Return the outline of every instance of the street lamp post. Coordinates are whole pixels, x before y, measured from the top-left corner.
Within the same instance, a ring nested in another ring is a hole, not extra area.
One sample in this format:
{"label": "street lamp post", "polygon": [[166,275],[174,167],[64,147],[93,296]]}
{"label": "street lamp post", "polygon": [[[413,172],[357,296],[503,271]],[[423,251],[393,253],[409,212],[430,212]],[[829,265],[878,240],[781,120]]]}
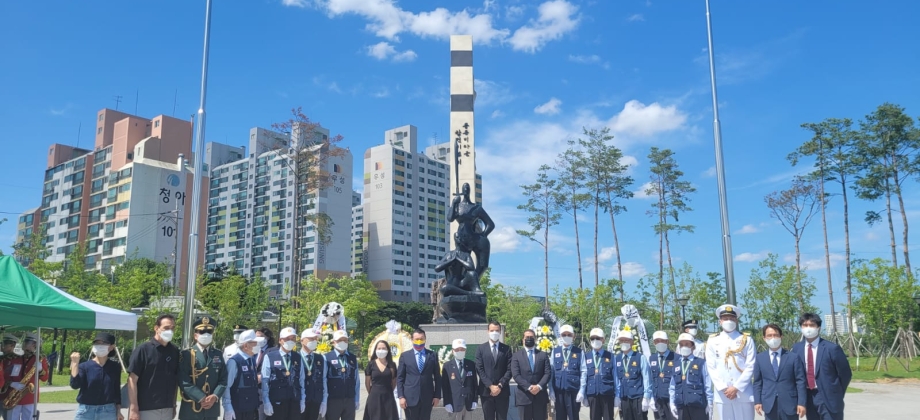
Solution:
{"label": "street lamp post", "polygon": [[682,307],[681,308],[682,323],[686,321],[685,308],[688,303],[689,299],[686,295],[680,295],[677,299],[678,304]]}

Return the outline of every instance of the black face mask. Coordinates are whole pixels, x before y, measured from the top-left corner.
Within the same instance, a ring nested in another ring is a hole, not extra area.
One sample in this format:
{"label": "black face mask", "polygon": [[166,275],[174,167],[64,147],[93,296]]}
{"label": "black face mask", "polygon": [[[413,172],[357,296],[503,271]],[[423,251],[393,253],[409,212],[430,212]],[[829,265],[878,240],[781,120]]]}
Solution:
{"label": "black face mask", "polygon": [[533,337],[528,337],[524,339],[525,348],[526,347],[534,347],[535,345],[535,338]]}

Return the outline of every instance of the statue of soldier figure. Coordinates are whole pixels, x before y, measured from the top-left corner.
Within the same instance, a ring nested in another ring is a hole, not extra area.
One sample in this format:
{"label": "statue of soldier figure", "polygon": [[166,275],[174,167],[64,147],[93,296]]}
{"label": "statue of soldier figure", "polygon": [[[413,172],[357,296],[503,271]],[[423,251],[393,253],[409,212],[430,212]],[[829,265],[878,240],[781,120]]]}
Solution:
{"label": "statue of soldier figure", "polygon": [[[436,272],[445,272],[445,283],[438,289],[439,299],[438,309],[440,313],[437,322],[479,322],[485,320],[485,295],[480,286],[480,278],[488,267],[490,254],[490,243],[487,237],[495,229],[495,224],[480,203],[473,203],[470,198],[470,185],[464,182],[460,193],[456,194],[447,212],[448,222],[458,221],[458,227],[453,236],[455,249],[448,252],[435,269]],[[445,299],[452,296],[466,296],[471,298]],[[475,262],[471,256],[475,255]]]}

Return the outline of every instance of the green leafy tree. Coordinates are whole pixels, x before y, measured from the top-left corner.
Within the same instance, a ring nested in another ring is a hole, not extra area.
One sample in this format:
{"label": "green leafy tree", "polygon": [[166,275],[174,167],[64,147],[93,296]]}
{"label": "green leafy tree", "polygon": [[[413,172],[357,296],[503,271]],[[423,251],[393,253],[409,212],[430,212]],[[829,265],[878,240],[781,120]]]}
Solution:
{"label": "green leafy tree", "polygon": [[532,318],[539,315],[542,307],[539,301],[528,293],[526,288],[518,286],[508,286],[496,283],[489,286],[487,292],[488,299],[487,308],[487,317],[491,320],[496,320],[504,326],[506,338],[505,342],[515,348],[521,346],[520,342],[524,332],[528,327]]}
{"label": "green leafy tree", "polygon": [[343,305],[346,318],[350,320],[358,320],[362,313],[369,314],[375,313],[381,307],[381,301],[373,284],[363,276],[353,278],[349,276],[335,277],[329,277],[322,279],[311,276],[304,279],[302,286],[301,294],[284,305],[282,323],[286,325],[296,325],[302,329],[309,327],[313,325],[323,305],[330,302],[337,302]]}
{"label": "green leafy tree", "polygon": [[[523,236],[540,245],[544,252],[544,296],[549,297],[548,253],[549,245],[549,232],[551,227],[557,225],[561,218],[560,208],[561,204],[556,193],[557,188],[557,180],[550,177],[549,172],[551,168],[547,165],[543,165],[539,168],[536,183],[528,185],[522,185],[523,195],[527,198],[527,202],[516,207],[520,210],[524,210],[529,214],[528,221],[531,230],[516,230],[517,234]],[[537,235],[542,233],[542,239]]]}
{"label": "green leafy tree", "polygon": [[669,287],[675,302],[677,298],[677,290],[670,247],[669,235],[672,231],[676,233],[686,232],[693,233],[694,225],[679,225],[679,215],[693,210],[689,207],[690,195],[696,190],[689,181],[683,179],[684,173],[680,170],[671,150],[652,147],[648,156],[650,164],[650,182],[645,193],[656,200],[648,214],[658,219],[653,226],[655,234],[659,236],[659,290],[660,308],[659,328],[664,328],[665,316],[664,258],[666,253],[670,283]]}
{"label": "green leafy tree", "polygon": [[618,284],[606,281],[593,288],[567,288],[563,290],[556,286],[554,290],[550,304],[551,309],[559,316],[575,328],[577,334],[586,343],[590,329],[598,327],[606,330],[615,316],[614,310],[620,306],[616,305],[617,300],[614,296],[614,287]]}
{"label": "green leafy tree", "polygon": [[[774,323],[780,326],[785,331],[794,331],[797,327],[797,319],[799,314],[803,312],[818,312],[811,303],[815,290],[814,280],[792,266],[779,264],[777,254],[770,254],[767,258],[761,261],[756,268],[752,269],[748,286],[742,294],[741,299],[746,312],[743,317],[746,330],[757,332],[761,326],[767,323]],[[790,290],[796,290],[797,286],[801,287],[800,293],[789,293]]]}
{"label": "green leafy tree", "polygon": [[893,267],[883,259],[877,258],[870,261],[856,261],[853,274],[856,293],[852,310],[863,322],[870,340],[880,347],[886,349],[890,347],[899,328],[909,329],[912,320],[918,316],[918,306],[912,299],[920,290],[914,277],[905,275],[903,267]]}
{"label": "green leafy tree", "polygon": [[394,320],[408,326],[415,328],[422,324],[427,324],[432,322],[433,309],[431,305],[423,302],[405,302],[383,301],[380,307],[376,312],[367,315],[367,319],[368,323],[367,330],[375,330],[382,327],[390,320]]}
{"label": "green leafy tree", "polygon": [[[764,200],[771,213],[771,217],[776,218],[789,233],[794,236],[795,246],[795,268],[797,273],[802,273],[800,246],[800,242],[806,228],[818,211],[817,204],[821,199],[817,185],[813,180],[798,176],[793,179],[791,187],[786,190],[776,191],[766,196]],[[798,301],[803,304],[808,300],[804,298],[804,286],[800,284],[797,288],[801,296]],[[800,280],[804,277],[796,275],[796,279]],[[804,313],[804,306],[799,309]]]}
{"label": "green leafy tree", "polygon": [[725,303],[725,283],[721,273],[709,272],[704,280],[700,275],[688,262],[684,262],[681,267],[676,270],[680,294],[688,299],[685,309],[686,317],[680,314],[681,307],[675,304],[670,306],[672,310],[667,314],[671,322],[667,325],[677,331],[682,331],[683,320],[690,319],[698,320],[699,331],[716,331],[718,323],[714,316],[714,309]]}
{"label": "green leafy tree", "polygon": [[201,303],[203,310],[216,318],[220,321],[214,333],[215,342],[228,342],[232,339],[233,331],[233,326],[238,324],[255,325],[260,314],[268,304],[268,288],[263,280],[259,277],[248,279],[234,270],[232,270],[221,278],[208,282],[207,275],[199,275],[198,280],[198,291],[196,295]]}
{"label": "green leafy tree", "polygon": [[81,243],[74,247],[74,251],[67,255],[61,276],[58,284],[66,289],[68,294],[84,300],[90,300],[95,289],[102,283],[108,281],[105,277],[97,271],[93,267],[87,268],[86,263],[86,245]]}
{"label": "green leafy tree", "polygon": [[165,292],[163,283],[171,277],[169,265],[163,262],[158,262],[145,258],[134,258],[126,260],[123,264],[116,267],[110,281],[101,281],[93,291],[93,300],[103,305],[127,311],[133,308],[148,307],[152,298]]}
{"label": "green leafy tree", "polygon": [[558,156],[556,163],[556,171],[559,175],[559,181],[557,185],[557,197],[562,209],[572,216],[575,236],[576,252],[579,286],[583,288],[583,278],[582,261],[580,245],[580,236],[578,222],[578,214],[588,206],[591,200],[591,195],[587,193],[587,177],[585,153],[577,147],[578,143],[574,140],[567,140],[568,148]]}
{"label": "green leafy tree", "polygon": [[18,244],[14,245],[14,256],[31,272],[38,277],[56,285],[57,281],[60,276],[64,266],[63,262],[47,262],[46,259],[51,255],[51,251],[44,243],[46,232],[44,223],[39,231],[35,231],[22,242]]}
{"label": "green leafy tree", "polygon": [[583,134],[588,138],[578,140],[580,146],[585,152],[587,183],[594,206],[594,262],[595,286],[599,285],[598,241],[599,209],[609,213],[615,249],[618,279],[620,284],[619,295],[620,300],[625,300],[625,294],[622,286],[623,282],[622,263],[615,220],[615,216],[627,210],[622,201],[633,197],[633,192],[629,189],[633,182],[632,176],[626,175],[630,165],[622,163],[623,155],[621,150],[609,143],[613,138],[608,127],[599,130],[583,128]]}

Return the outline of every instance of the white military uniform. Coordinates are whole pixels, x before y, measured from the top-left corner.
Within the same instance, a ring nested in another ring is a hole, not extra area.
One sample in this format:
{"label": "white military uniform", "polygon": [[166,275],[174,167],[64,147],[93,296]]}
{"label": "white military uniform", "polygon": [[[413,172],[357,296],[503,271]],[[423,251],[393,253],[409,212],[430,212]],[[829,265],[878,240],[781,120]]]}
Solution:
{"label": "white military uniform", "polygon": [[234,343],[224,348],[223,353],[223,355],[225,363],[232,357],[238,353],[239,349],[238,344]]}
{"label": "white military uniform", "polygon": [[[754,420],[754,404],[752,378],[756,354],[755,346],[753,340],[749,335],[738,332],[737,329],[729,333],[723,332],[711,335],[706,345],[705,352],[705,358],[709,375],[713,383],[714,399],[714,410],[718,412],[720,420]],[[732,305],[724,305],[717,310],[717,314],[730,313],[740,316],[740,308]],[[730,386],[734,386],[738,391],[736,398],[731,400],[724,396],[724,390]],[[722,309],[729,308],[728,312]]]}
{"label": "white military uniform", "polygon": [[706,347],[706,343],[700,340],[694,336],[694,340],[695,345],[693,353],[694,358],[698,358],[705,359],[706,357],[705,351]]}

